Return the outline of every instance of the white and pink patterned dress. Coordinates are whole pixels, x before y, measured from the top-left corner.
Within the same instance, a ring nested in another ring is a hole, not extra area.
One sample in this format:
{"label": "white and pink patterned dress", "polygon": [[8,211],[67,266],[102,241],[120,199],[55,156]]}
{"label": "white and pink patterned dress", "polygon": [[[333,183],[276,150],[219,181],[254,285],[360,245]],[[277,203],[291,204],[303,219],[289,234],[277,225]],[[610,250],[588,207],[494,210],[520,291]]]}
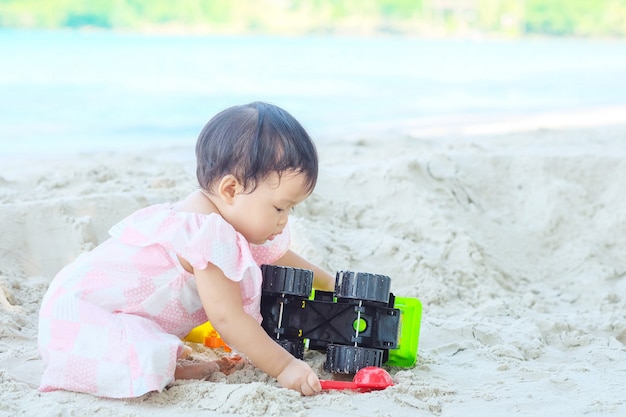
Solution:
{"label": "white and pink patterned dress", "polygon": [[207,215],[174,211],[171,205],[161,204],[142,209],[115,225],[109,232],[112,237],[88,253],[83,254],[59,272],[52,282],[43,300],[40,313],[38,344],[46,367],[40,387],[41,392],[62,389],[115,398],[137,397],[151,391],[160,391],[173,381],[177,357],[182,346],[181,340],[191,329],[207,320],[195,284],[195,278],[180,265],[177,255],[187,260],[194,268],[203,269],[210,263],[220,268],[228,278],[240,283],[245,311],[260,322],[261,273],[258,265],[274,262],[288,250],[289,234],[287,229],[279,236],[263,245],[252,245],[218,214]]}

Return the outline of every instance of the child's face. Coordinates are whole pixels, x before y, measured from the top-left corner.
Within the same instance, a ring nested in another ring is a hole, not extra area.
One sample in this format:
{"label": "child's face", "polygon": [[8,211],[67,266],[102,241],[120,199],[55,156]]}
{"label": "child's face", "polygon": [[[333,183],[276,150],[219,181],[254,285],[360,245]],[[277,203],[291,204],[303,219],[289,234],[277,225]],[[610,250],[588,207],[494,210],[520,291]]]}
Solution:
{"label": "child's face", "polygon": [[305,174],[289,171],[279,176],[275,173],[257,184],[257,188],[251,193],[240,191],[235,195],[228,220],[238,232],[242,234],[251,244],[262,244],[281,233],[286,225],[290,211],[293,207],[302,202],[309,195],[305,190]]}

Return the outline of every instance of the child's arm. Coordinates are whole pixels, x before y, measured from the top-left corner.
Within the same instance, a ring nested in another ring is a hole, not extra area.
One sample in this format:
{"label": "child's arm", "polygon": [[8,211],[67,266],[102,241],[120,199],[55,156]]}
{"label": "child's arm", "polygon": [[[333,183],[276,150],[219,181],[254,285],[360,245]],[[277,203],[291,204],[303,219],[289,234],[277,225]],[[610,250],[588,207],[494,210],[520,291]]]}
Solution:
{"label": "child's arm", "polygon": [[333,291],[335,286],[335,277],[313,264],[309,262],[291,250],[289,250],[273,264],[280,266],[285,266],[304,269],[312,270],[314,273],[313,287],[316,289],[328,291]]}
{"label": "child's arm", "polygon": [[239,283],[226,278],[221,270],[210,263],[205,270],[194,270],[197,288],[209,321],[228,345],[247,356],[255,366],[277,379],[281,386],[298,391],[305,395],[312,395],[322,390],[318,377],[306,363],[295,358],[270,338],[254,318],[247,314],[243,309]]}

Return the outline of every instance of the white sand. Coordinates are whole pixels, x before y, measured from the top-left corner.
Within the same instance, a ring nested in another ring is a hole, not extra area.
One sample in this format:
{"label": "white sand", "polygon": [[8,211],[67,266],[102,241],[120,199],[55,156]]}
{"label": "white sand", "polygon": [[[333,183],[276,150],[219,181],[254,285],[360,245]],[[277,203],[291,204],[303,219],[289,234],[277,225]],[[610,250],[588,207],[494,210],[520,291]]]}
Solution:
{"label": "white sand", "polygon": [[[588,126],[584,123],[573,129],[518,129],[518,133],[475,134],[440,138],[408,137],[343,143],[321,141],[321,175],[316,193],[293,214],[294,248],[330,270],[349,269],[389,274],[392,278],[392,290],[398,295],[421,298],[424,308],[418,365],[410,369],[389,368],[396,385],[384,391],[367,394],[336,392],[305,398],[277,386],[275,381],[250,366],[228,377],[217,375],[208,382],[179,382],[166,391],[130,400],[112,400],[68,392],[38,393],[36,388],[42,367],[36,348],[37,308],[48,283],[64,264],[104,239],[109,226],[136,209],[152,203],[176,200],[195,188],[193,148],[186,147],[127,155],[108,153],[50,160],[3,159],[0,175],[0,416],[189,416],[242,415],[301,416],[501,416],[518,415],[539,416],[626,415],[626,126]],[[322,354],[309,352],[306,359],[324,378]],[[220,354],[197,347],[197,356]]]}

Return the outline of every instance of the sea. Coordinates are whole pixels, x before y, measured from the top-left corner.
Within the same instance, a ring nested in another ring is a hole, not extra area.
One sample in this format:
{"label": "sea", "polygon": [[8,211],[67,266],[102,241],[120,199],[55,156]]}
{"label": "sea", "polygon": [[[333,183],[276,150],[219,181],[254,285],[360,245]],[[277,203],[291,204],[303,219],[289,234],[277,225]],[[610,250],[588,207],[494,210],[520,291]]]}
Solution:
{"label": "sea", "polygon": [[277,104],[294,115],[317,141],[352,139],[367,135],[384,140],[386,132],[401,132],[403,127],[444,125],[454,120],[493,119],[517,115],[626,105],[626,40],[550,38],[495,39],[426,39],[396,36],[374,37],[305,36],[301,37],[164,35],[93,31],[60,31],[0,30],[0,155],[32,153],[62,153],[170,146],[174,144],[193,144],[205,123],[217,112],[229,106],[260,100]]}

